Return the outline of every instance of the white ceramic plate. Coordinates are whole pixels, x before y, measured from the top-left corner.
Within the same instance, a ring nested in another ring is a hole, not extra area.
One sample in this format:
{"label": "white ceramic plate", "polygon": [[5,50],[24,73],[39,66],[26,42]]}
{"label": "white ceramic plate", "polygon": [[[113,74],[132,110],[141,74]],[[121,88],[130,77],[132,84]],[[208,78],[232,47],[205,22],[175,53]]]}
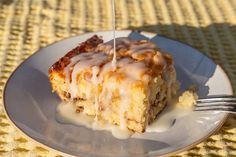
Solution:
{"label": "white ceramic plate", "polygon": [[[47,72],[49,67],[69,50],[76,46],[80,42],[84,41],[95,34],[101,35],[107,41],[112,39],[112,32],[95,32],[69,38],[53,44],[45,48],[41,49],[21,64],[10,77],[5,87],[4,96],[4,104],[7,115],[16,127],[29,137],[42,144],[48,147],[62,152],[68,155],[102,157],[116,157],[120,156],[127,157],[134,156],[138,157],[145,156],[157,156],[168,155],[179,152],[201,142],[217,130],[223,123],[227,115],[226,113],[212,112],[199,112],[177,119],[173,127],[167,131],[158,133],[144,133],[141,138],[130,138],[126,140],[120,140],[113,137],[110,132],[104,131],[96,131],[80,126],[76,126],[68,124],[62,124],[56,121],[55,116],[56,107],[60,102],[58,95],[52,94]],[[149,39],[156,44],[162,49],[170,53],[174,58],[178,79],[181,83],[181,90],[185,89],[191,84],[196,84],[199,88],[198,92],[199,96],[223,94],[232,94],[232,88],[228,78],[220,66],[217,65],[211,60],[197,50],[183,43],[147,32],[140,33],[128,31],[117,31],[117,37],[129,37],[135,39]]]}

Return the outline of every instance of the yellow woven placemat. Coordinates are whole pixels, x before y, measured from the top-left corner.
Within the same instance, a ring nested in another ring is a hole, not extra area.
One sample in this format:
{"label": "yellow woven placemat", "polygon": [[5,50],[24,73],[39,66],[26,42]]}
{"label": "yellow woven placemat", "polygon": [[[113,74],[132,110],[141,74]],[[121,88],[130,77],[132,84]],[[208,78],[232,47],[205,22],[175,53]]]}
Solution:
{"label": "yellow woven placemat", "polygon": [[[163,35],[180,40],[194,46],[208,55],[225,69],[233,85],[234,91],[236,90],[236,0],[116,0],[117,29],[136,29],[154,32]],[[7,79],[17,65],[38,49],[63,38],[80,34],[85,32],[94,31],[109,30],[112,28],[111,21],[111,5],[110,0],[0,0],[0,95],[1,103],[2,97],[3,87]],[[35,157],[40,156],[59,157],[60,154],[44,148],[29,140],[17,131],[9,122],[3,112],[2,105],[0,103],[0,156],[6,157],[25,156]],[[230,116],[225,124],[219,132],[193,148],[178,155],[175,157],[186,156],[200,156],[226,157],[224,156],[236,157],[236,116]]]}

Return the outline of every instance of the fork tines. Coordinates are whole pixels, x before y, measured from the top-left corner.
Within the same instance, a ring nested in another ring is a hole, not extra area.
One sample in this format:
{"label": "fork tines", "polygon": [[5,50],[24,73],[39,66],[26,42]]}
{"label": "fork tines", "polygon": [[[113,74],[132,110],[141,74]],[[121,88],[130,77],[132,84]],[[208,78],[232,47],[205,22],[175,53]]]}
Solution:
{"label": "fork tines", "polygon": [[197,103],[195,107],[195,111],[217,111],[230,112],[235,113],[236,111],[236,98],[234,96],[230,95],[218,95],[216,96],[210,96],[206,98],[200,99],[197,100]]}

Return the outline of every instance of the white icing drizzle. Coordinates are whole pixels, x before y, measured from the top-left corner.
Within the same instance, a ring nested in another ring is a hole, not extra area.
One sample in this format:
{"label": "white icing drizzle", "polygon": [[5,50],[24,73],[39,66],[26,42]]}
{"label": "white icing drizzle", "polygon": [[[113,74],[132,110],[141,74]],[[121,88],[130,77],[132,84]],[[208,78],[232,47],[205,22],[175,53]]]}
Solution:
{"label": "white icing drizzle", "polygon": [[129,78],[125,78],[120,84],[116,83],[116,79],[120,76],[114,75],[109,81],[108,83],[107,81],[105,85],[104,83],[104,88],[107,89],[111,90],[109,91],[114,91],[115,89],[119,89],[120,106],[119,111],[120,129],[126,129],[126,127],[125,112],[129,109],[130,103],[130,94],[129,94],[131,86],[130,88],[130,84],[131,85],[133,80]]}
{"label": "white icing drizzle", "polygon": [[93,66],[92,69],[92,79],[91,79],[93,84],[95,85],[95,91],[96,89],[95,94],[95,99],[94,101],[95,113],[96,111],[95,115],[95,119],[97,122],[98,118],[99,103],[98,100],[98,86],[97,88],[99,81],[98,83],[98,79],[97,76],[99,71],[99,67],[95,66]]}
{"label": "white icing drizzle", "polygon": [[130,47],[131,53],[136,53],[141,51],[139,50],[145,50],[150,49],[148,50],[154,51],[156,49],[156,45],[154,43],[148,42],[144,42],[141,44],[132,44]]}
{"label": "white icing drizzle", "polygon": [[76,60],[78,60],[78,61],[75,65],[72,71],[71,78],[71,82],[69,86],[69,88],[72,100],[74,98],[76,98],[78,90],[77,81],[77,74],[84,70],[85,69],[90,68],[95,65],[98,65],[104,62],[108,59],[108,56],[106,54],[102,53],[92,53],[85,55],[83,55],[87,53],[82,53],[77,56]]}
{"label": "white icing drizzle", "polygon": [[126,122],[125,113],[128,109],[130,105],[130,99],[128,95],[125,94],[127,93],[123,91],[125,90],[122,90],[120,95],[121,99],[120,104],[120,110],[119,114],[120,126],[121,129],[125,129],[127,128],[126,126]]}
{"label": "white icing drizzle", "polygon": [[[144,62],[135,62],[131,59],[127,58],[117,59],[117,66],[116,73],[120,73],[125,74],[126,77],[118,84],[119,83],[116,83],[117,75],[118,74],[114,74],[114,75],[109,82],[105,82],[107,83],[102,85],[105,86],[102,88],[111,90],[112,91],[115,89],[119,89],[120,95],[120,109],[119,114],[120,124],[120,128],[122,129],[126,128],[125,113],[129,108],[130,104],[130,98],[129,94],[130,90],[130,85],[134,82],[132,81],[140,80],[143,73],[144,73],[149,69],[145,66]],[[112,65],[111,67],[111,63],[106,63],[101,70],[100,75],[100,81],[106,72],[111,71]],[[103,94],[103,91],[100,97],[105,97],[106,100],[106,95]],[[104,101],[110,101],[111,96],[109,99]],[[149,77],[148,74],[147,77]]]}
{"label": "white icing drizzle", "polygon": [[[114,73],[112,77],[103,87],[103,91],[113,91],[118,88],[120,92],[120,113],[119,111],[120,126],[122,129],[126,128],[125,113],[128,109],[130,104],[129,91],[130,86],[134,81],[142,79],[142,76],[148,69],[143,62],[136,62],[129,58],[122,58],[118,59],[116,73]],[[113,70],[112,63],[110,62],[105,63],[101,69],[97,65],[106,61],[107,56],[102,53],[96,53],[93,55],[79,55],[75,57],[69,66],[74,65],[71,76],[71,82],[69,86],[72,99],[76,97],[78,92],[77,81],[77,74],[83,70],[88,68],[92,68],[92,76],[91,80],[94,85],[96,90],[97,88],[98,84],[102,82],[106,73]],[[106,96],[107,92],[102,92],[99,96],[98,91],[96,91],[94,98],[94,105],[96,113],[95,120],[97,120],[98,116],[99,102],[108,106],[110,102],[112,95]],[[120,76],[116,74],[124,74],[125,76],[120,84],[116,83],[116,79]],[[86,97],[92,91],[88,90],[86,92]],[[146,79],[146,83],[150,79]],[[147,74],[146,77],[150,77]],[[110,112],[107,109],[106,112]],[[76,60],[78,62],[75,64]]]}
{"label": "white icing drizzle", "polygon": [[109,105],[111,101],[112,97],[112,92],[110,92],[105,86],[102,90],[101,94],[99,96],[99,102],[103,102],[104,111],[102,113],[104,117],[105,117],[109,116],[110,110]]}
{"label": "white icing drizzle", "polygon": [[[149,70],[146,66],[144,62],[136,62],[133,60],[129,58],[122,58],[117,60],[117,67],[116,72],[118,73],[122,73],[126,75],[125,79],[128,78],[130,78],[134,80],[142,80],[142,76],[145,72]],[[110,62],[108,62],[102,67],[100,72],[99,79],[101,81],[105,74],[110,71],[112,70],[112,66]]]}
{"label": "white icing drizzle", "polygon": [[93,66],[92,69],[92,76],[91,80],[93,84],[97,86],[99,82],[98,81],[97,74],[98,76],[99,70],[100,70],[98,66]]}
{"label": "white icing drizzle", "polygon": [[66,83],[70,83],[70,72],[71,68],[73,65],[81,60],[86,60],[86,58],[93,55],[95,53],[93,52],[89,52],[85,53],[80,53],[79,55],[75,56],[70,59],[70,64],[68,65],[64,68],[65,78]]}
{"label": "white icing drizzle", "polygon": [[106,73],[113,70],[112,63],[110,62],[108,62],[104,65],[103,66],[100,70],[99,78],[99,82],[100,82],[105,78],[103,78]]}
{"label": "white icing drizzle", "polygon": [[[130,38],[124,37],[119,37],[121,38],[116,38],[115,41],[116,45],[114,46],[114,40],[114,39],[107,42],[108,43],[100,44],[97,49],[98,50],[102,50],[106,53],[109,54],[113,54],[114,50],[114,47],[115,47],[116,50],[123,49],[124,49],[128,50],[128,54],[133,57],[137,57],[138,55],[142,55],[147,53],[148,52],[150,53],[151,51],[154,55],[156,51],[156,47],[154,43],[148,42],[142,42],[136,43],[129,39]],[[114,60],[114,55],[113,58]]]}
{"label": "white icing drizzle", "polygon": [[[147,42],[142,42],[138,43],[125,37],[116,39],[116,42],[109,41],[108,43],[100,44],[94,52],[81,53],[76,56],[71,58],[71,62],[65,69],[66,81],[69,85],[69,91],[71,95],[72,100],[77,97],[80,93],[78,86],[77,81],[78,74],[82,72],[87,69],[92,72],[92,76],[91,81],[95,87],[96,91],[95,93],[91,93],[91,89],[87,88],[85,92],[86,99],[92,98],[90,97],[94,95],[94,107],[96,112],[95,119],[96,122],[98,118],[99,112],[103,112],[100,114],[104,115],[110,112],[108,108],[111,101],[112,95],[113,95],[111,91],[119,90],[119,94],[120,103],[119,110],[120,128],[122,129],[126,128],[125,112],[129,109],[130,103],[130,89],[133,82],[141,80],[145,83],[149,83],[150,77],[147,73],[149,69],[145,63],[145,61],[139,61],[137,62],[133,59],[128,57],[124,58],[120,57],[116,59],[116,68],[114,73],[114,53],[112,61],[108,55],[112,55],[111,51],[113,45],[113,50],[117,49],[126,49],[126,51],[130,56],[143,54],[152,52],[155,53],[155,45],[151,43]],[[108,72],[112,72],[109,81],[105,81],[103,84],[101,93],[98,92],[98,85],[104,81],[104,77]],[[99,111],[99,104],[102,104],[103,110]],[[123,79],[118,83],[116,81],[120,79]],[[100,67],[101,63],[103,65]]]}
{"label": "white icing drizzle", "polygon": [[127,77],[128,75],[128,77],[133,79],[134,80],[141,80],[142,76],[145,72],[149,70],[146,66],[144,62],[134,62],[130,59],[126,58],[124,58],[119,61],[118,66],[120,67],[120,71],[124,72]]}

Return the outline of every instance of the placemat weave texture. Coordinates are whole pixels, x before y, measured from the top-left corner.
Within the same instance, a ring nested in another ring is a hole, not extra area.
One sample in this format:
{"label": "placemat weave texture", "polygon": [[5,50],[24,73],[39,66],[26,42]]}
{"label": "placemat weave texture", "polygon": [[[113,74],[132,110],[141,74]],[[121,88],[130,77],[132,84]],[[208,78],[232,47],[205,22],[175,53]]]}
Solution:
{"label": "placemat weave texture", "polygon": [[[17,66],[30,55],[39,49],[64,38],[81,34],[86,32],[107,30],[111,30],[111,5],[110,0],[0,0],[0,157],[20,157],[24,156],[35,157],[61,157],[60,153],[52,151],[38,145],[25,137],[12,126],[7,119],[2,107],[2,94],[4,85],[10,75]],[[116,0],[117,29],[136,29],[154,32],[158,34],[173,38],[189,44],[200,50],[209,56],[216,62],[222,66],[230,78],[234,91],[236,91],[236,0]],[[201,157],[205,156],[212,157],[236,157],[236,116],[230,116],[219,132],[209,138],[205,141],[191,149],[174,156],[177,157],[182,157],[194,156]]]}

